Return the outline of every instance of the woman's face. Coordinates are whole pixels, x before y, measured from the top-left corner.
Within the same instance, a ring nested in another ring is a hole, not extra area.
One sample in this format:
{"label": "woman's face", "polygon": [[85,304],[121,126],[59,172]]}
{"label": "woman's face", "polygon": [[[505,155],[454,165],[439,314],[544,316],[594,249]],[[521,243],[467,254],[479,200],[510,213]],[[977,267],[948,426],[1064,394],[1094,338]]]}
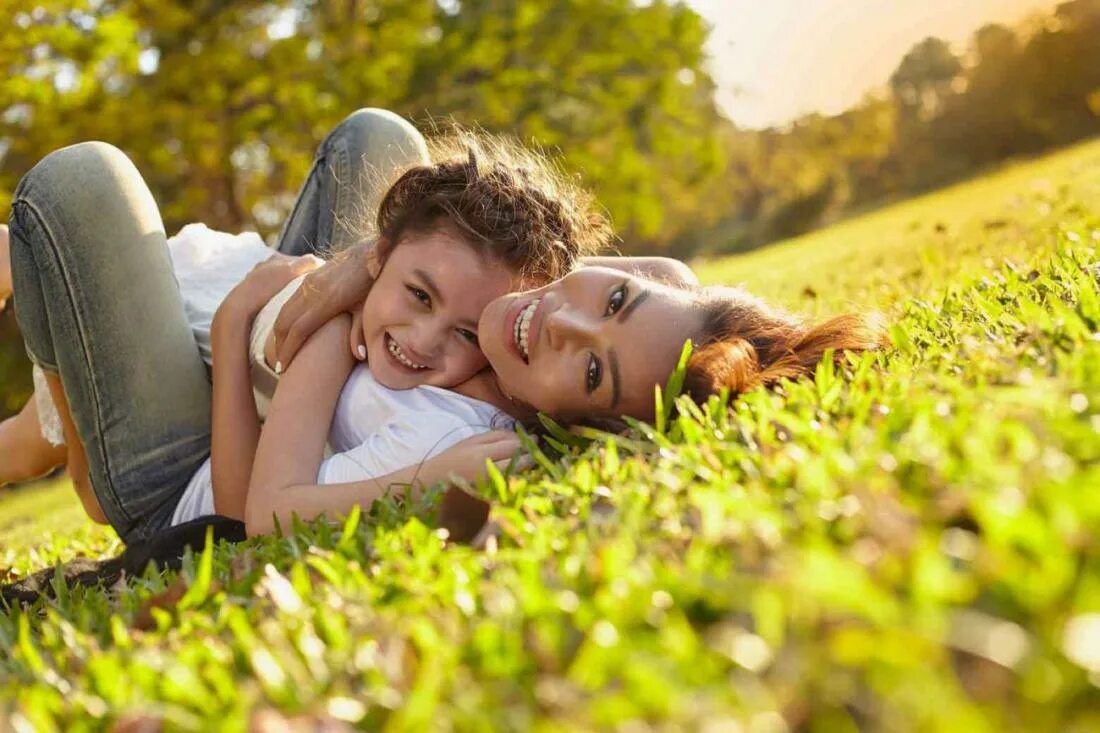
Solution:
{"label": "woman's face", "polygon": [[539,289],[505,296],[493,300],[482,313],[478,329],[481,347],[497,376],[501,387],[509,396],[565,421],[591,416],[653,418],[654,384],[663,386],[674,369],[685,340],[694,336],[701,325],[701,317],[685,292],[614,270],[589,266]]}

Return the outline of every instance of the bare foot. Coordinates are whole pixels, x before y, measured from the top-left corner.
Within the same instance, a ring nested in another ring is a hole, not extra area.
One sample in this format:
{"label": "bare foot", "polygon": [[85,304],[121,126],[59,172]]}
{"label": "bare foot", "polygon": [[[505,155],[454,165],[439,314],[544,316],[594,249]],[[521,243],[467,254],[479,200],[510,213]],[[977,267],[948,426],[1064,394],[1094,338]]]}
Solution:
{"label": "bare foot", "polygon": [[10,256],[10,250],[9,229],[7,225],[0,224],[0,312],[2,312],[8,299],[11,295],[13,290]]}

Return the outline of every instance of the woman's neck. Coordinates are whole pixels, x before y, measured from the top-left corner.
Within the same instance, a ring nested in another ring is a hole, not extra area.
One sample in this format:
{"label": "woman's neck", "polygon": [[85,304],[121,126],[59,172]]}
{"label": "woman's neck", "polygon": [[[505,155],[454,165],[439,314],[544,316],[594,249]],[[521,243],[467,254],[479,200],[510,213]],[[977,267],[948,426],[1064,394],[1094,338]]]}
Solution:
{"label": "woman's neck", "polygon": [[485,369],[470,379],[451,389],[457,393],[492,404],[513,417],[521,420],[534,417],[536,412],[525,404],[513,400],[504,393],[491,369]]}

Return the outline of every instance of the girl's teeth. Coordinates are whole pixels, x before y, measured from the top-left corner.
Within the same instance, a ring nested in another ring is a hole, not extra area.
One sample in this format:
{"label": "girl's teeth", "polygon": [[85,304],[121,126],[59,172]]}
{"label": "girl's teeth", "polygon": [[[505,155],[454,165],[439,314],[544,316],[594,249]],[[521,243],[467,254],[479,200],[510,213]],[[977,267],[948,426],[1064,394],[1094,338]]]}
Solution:
{"label": "girl's teeth", "polygon": [[424,369],[428,367],[415,363],[408,359],[400,349],[395,340],[391,338],[389,340],[388,348],[390,352],[399,362],[412,369]]}

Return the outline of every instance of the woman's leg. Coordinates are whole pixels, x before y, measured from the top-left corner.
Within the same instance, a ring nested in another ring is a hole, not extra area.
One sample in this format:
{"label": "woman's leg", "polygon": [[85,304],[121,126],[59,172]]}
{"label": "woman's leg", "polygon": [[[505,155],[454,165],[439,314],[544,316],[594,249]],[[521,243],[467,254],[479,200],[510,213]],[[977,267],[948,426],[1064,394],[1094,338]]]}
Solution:
{"label": "woman's leg", "polygon": [[339,251],[360,241],[365,224],[373,217],[380,189],[392,182],[397,171],[409,166],[429,162],[425,139],[407,120],[385,109],[365,108],[352,113],[331,132],[318,148],[313,165],[280,236],[277,247],[280,252],[293,255],[312,254],[323,255]]}
{"label": "woman's leg", "polygon": [[104,515],[127,542],[143,538],[168,525],[180,494],[209,453],[211,392],[206,370],[189,327],[169,260],[163,226],[155,202],[136,169],[121,151],[105,143],[83,143],[51,153],[22,178],[13,198],[11,224],[11,253],[17,317],[31,359],[49,374],[59,375],[77,436],[86,453],[88,478]]}

